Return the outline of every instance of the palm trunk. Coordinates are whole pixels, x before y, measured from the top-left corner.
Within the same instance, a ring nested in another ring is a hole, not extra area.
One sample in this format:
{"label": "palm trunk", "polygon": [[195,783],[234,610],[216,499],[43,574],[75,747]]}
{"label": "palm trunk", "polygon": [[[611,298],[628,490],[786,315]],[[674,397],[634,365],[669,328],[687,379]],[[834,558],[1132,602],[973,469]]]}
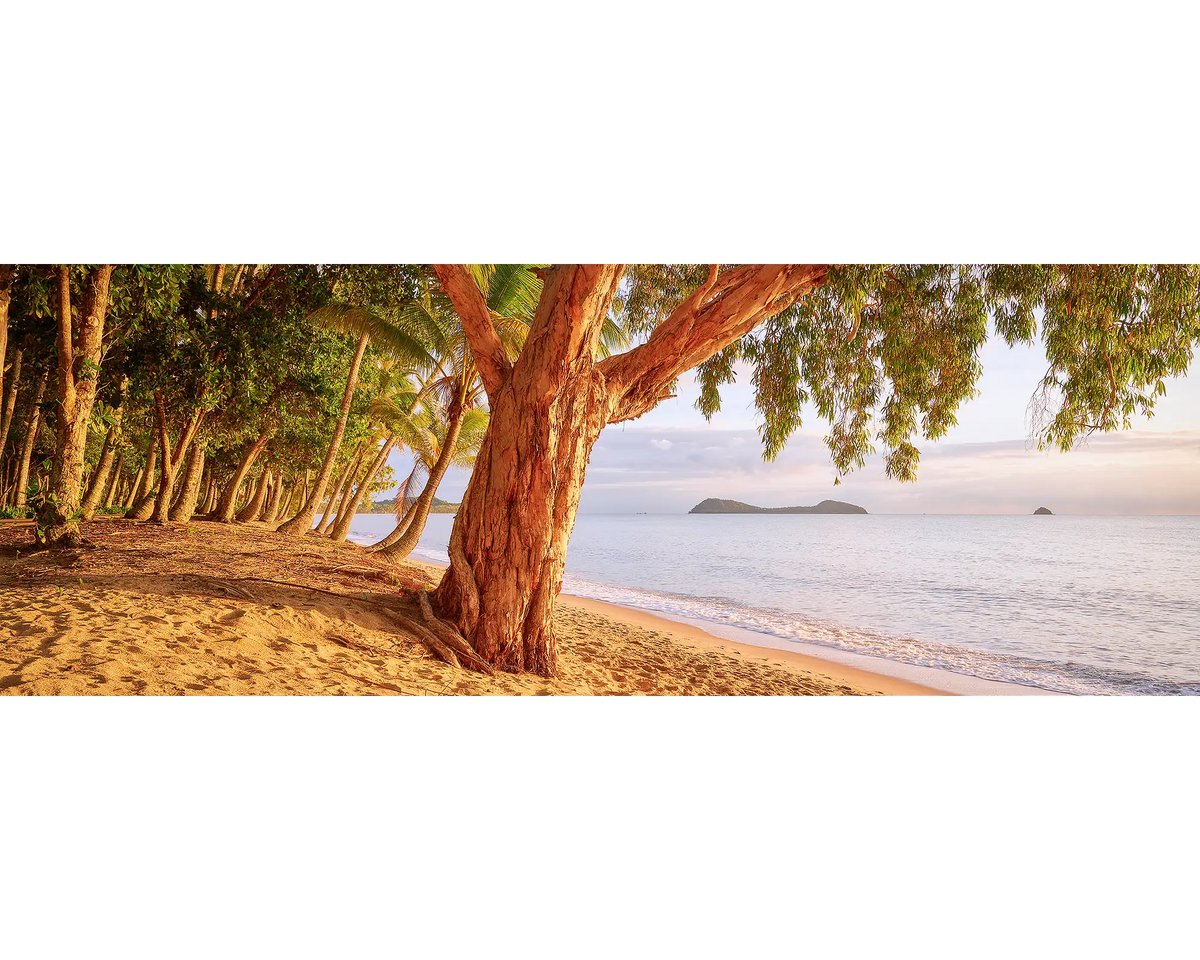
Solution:
{"label": "palm trunk", "polygon": [[147,449],[144,456],[145,462],[145,467],[131,499],[130,509],[125,513],[125,518],[142,521],[147,519],[151,515],[154,505],[154,497],[152,491],[158,455],[158,444],[151,430],[149,437]]}
{"label": "palm trunk", "polygon": [[282,472],[273,483],[261,517],[262,522],[269,524],[275,523],[280,507],[285,484]]}
{"label": "palm trunk", "polygon": [[[331,500],[326,516],[334,520],[333,524],[325,524],[326,531],[340,521],[347,511],[359,469],[367,452],[365,445],[360,445],[355,458],[346,473],[339,497],[336,502]],[[326,532],[319,529],[315,532],[321,533]]]}
{"label": "palm trunk", "polygon": [[338,478],[321,519],[315,529],[318,534],[325,534],[331,525],[337,512],[335,508],[345,491],[361,461],[363,446],[361,442],[356,449],[347,467]]}
{"label": "palm trunk", "polygon": [[315,483],[313,491],[296,517],[288,521],[280,527],[278,532],[297,537],[303,536],[311,531],[316,508],[324,495],[327,482],[337,456],[341,441],[349,415],[361,363],[369,338],[364,332],[359,338],[347,381],[339,419],[325,458]]}
{"label": "palm trunk", "polygon": [[455,455],[465,412],[460,400],[456,399],[450,408],[446,434],[438,458],[430,472],[427,482],[411,511],[411,518],[403,534],[394,542],[380,549],[379,553],[392,559],[401,559],[408,556],[419,542],[438,488]]}
{"label": "palm trunk", "polygon": [[335,542],[344,542],[347,537],[354,517],[364,497],[369,491],[391,450],[394,445],[395,441],[389,438],[367,469],[352,498],[344,510],[344,514],[340,515],[330,534],[330,538]]}

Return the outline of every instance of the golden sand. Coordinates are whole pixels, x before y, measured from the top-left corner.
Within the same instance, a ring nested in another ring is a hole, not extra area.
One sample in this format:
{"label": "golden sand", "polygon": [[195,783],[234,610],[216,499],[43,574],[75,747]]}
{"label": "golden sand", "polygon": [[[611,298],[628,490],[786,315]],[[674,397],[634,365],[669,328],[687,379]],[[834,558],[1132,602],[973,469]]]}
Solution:
{"label": "golden sand", "polygon": [[84,527],[96,549],[33,553],[28,529],[9,524],[0,529],[0,693],[52,695],[103,694],[365,695],[370,694],[578,694],[829,695],[933,692],[923,687],[800,655],[730,643],[695,628],[600,602],[562,597],[555,615],[561,674],[555,679],[501,674],[491,678],[445,665],[395,629],[395,618],[418,616],[408,590],[436,583],[437,568],[412,563],[390,564],[352,544],[336,545],[315,536],[294,542],[252,525],[234,527],[207,522],[160,527],[120,520],[101,520]]}

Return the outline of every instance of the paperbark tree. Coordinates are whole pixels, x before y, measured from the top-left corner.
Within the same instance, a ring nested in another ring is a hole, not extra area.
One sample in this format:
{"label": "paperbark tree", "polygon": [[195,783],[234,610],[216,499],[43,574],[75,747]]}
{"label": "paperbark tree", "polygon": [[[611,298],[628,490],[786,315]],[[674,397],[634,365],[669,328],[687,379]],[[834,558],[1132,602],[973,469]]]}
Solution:
{"label": "paperbark tree", "polygon": [[26,429],[19,457],[15,488],[14,505],[19,509],[25,508],[28,502],[27,493],[32,455],[42,420],[41,406],[49,373],[47,369],[40,378],[32,400],[30,413],[26,421]]}
{"label": "paperbark tree", "polygon": [[54,407],[57,448],[51,471],[50,490],[39,513],[36,536],[40,544],[55,547],[73,547],[82,544],[79,521],[84,454],[91,411],[95,400],[113,265],[90,267],[86,273],[83,298],[77,317],[72,310],[69,266],[61,265],[58,274],[57,388]]}
{"label": "paperbark tree", "polygon": [[206,448],[206,441],[198,438],[194,440],[187,455],[182,479],[178,495],[167,516],[172,522],[188,523],[196,511],[196,505],[200,492],[201,480],[205,466]]}
{"label": "paperbark tree", "polygon": [[90,479],[86,493],[81,504],[80,517],[85,521],[92,520],[107,485],[115,454],[116,447],[120,441],[120,432],[126,392],[128,388],[128,378],[123,378],[120,388],[120,399],[105,439],[100,458]]}
{"label": "paperbark tree", "polygon": [[688,296],[640,347],[597,362],[600,334],[621,280],[620,265],[558,265],[547,271],[534,320],[519,358],[511,363],[503,348],[478,285],[466,267],[438,264],[434,270],[460,317],[488,396],[491,421],[452,531],[449,547],[451,565],[435,593],[439,614],[451,621],[484,662],[506,670],[554,674],[558,660],[551,622],[590,451],[605,425],[639,417],[667,396],[678,377],[823,283],[827,268],[821,265],[748,265],[720,271],[713,265],[705,282]]}

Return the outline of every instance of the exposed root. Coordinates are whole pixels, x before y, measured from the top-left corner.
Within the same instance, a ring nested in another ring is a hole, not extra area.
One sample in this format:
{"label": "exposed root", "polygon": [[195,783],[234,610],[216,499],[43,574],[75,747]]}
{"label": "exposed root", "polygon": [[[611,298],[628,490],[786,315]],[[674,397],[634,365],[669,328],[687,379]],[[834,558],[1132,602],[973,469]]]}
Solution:
{"label": "exposed root", "polygon": [[461,669],[462,665],[453,651],[422,625],[411,620],[403,620],[393,612],[384,608],[386,614],[402,633],[425,645],[426,649],[442,662]]}
{"label": "exposed root", "polygon": [[491,676],[495,676],[495,669],[481,658],[464,636],[448,622],[440,619],[434,613],[426,591],[417,589],[416,594],[422,614],[430,631],[435,634],[440,641],[460,655],[469,668]]}

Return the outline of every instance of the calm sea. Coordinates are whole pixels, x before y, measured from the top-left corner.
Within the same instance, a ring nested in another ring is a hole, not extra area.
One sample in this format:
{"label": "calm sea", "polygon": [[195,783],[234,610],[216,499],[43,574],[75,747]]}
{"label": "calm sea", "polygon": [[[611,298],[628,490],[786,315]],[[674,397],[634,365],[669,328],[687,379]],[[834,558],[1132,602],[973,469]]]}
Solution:
{"label": "calm sea", "polygon": [[[707,623],[747,629],[779,641],[795,641],[993,680],[1006,681],[1072,694],[1200,694],[1200,517],[920,516],[580,515],[568,551],[566,592]],[[453,516],[433,515],[413,558],[447,562],[446,549]],[[357,515],[350,539],[367,544],[384,536],[395,523],[390,515]]]}

